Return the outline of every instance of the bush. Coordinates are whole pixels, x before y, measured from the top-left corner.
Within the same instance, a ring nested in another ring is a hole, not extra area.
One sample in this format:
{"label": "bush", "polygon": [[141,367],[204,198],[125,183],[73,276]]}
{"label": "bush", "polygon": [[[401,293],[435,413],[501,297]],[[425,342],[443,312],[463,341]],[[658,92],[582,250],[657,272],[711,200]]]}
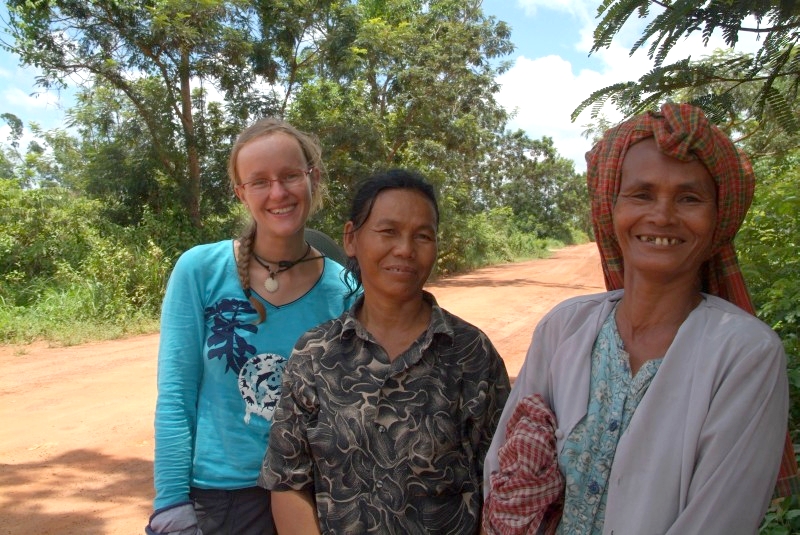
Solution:
{"label": "bush", "polygon": [[800,502],[797,495],[789,497],[777,499],[771,505],[766,514],[759,531],[759,535],[788,535],[800,533]]}
{"label": "bush", "polygon": [[54,279],[63,265],[75,265],[90,252],[92,235],[100,224],[98,203],[72,196],[64,190],[53,188],[33,190],[23,190],[13,181],[0,179],[0,267],[0,296],[8,303],[18,306],[27,306],[41,297],[39,286],[35,281]]}
{"label": "bush", "polygon": [[469,215],[454,213],[448,214],[448,218],[443,220],[440,232],[440,243],[436,274],[445,275],[465,271],[488,265],[530,258],[540,258],[549,255],[549,249],[562,246],[561,242],[536,238],[534,234],[521,232],[514,223],[511,208],[499,208],[488,211]]}
{"label": "bush", "polygon": [[757,163],[756,170],[759,180],[753,205],[739,234],[736,242],[743,270],[759,317],[773,328],[781,338],[787,353],[791,400],[789,428],[795,443],[799,441],[798,426],[800,419],[800,256],[798,252],[800,248],[800,197],[797,186],[800,182],[800,150],[782,162],[764,161]]}
{"label": "bush", "polygon": [[27,342],[40,338],[75,343],[94,338],[116,337],[155,328],[166,279],[173,262],[151,238],[150,229],[123,228],[102,219],[100,203],[73,196],[61,189],[22,190],[11,181],[0,181],[0,247],[2,254],[0,260],[0,342]]}

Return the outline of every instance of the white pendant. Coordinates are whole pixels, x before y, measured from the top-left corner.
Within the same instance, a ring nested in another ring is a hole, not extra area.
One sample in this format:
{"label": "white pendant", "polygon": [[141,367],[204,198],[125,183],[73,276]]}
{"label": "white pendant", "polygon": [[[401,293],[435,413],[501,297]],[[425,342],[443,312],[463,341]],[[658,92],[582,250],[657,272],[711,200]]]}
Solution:
{"label": "white pendant", "polygon": [[272,293],[278,290],[279,286],[278,282],[274,277],[268,276],[264,282],[264,287],[267,292]]}

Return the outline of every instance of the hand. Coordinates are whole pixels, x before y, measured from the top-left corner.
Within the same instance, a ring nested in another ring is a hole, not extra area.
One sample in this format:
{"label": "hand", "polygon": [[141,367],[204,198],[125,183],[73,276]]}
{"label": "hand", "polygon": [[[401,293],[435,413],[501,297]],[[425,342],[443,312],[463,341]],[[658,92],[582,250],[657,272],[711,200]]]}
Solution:
{"label": "hand", "polygon": [[155,511],[145,529],[146,535],[202,535],[202,531],[197,525],[197,520],[194,508],[191,502],[185,502]]}

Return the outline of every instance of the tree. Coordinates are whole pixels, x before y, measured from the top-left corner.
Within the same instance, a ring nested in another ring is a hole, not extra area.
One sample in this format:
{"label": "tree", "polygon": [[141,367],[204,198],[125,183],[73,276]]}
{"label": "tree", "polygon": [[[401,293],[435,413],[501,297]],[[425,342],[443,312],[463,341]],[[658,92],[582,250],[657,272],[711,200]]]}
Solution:
{"label": "tree", "polygon": [[[86,2],[71,0],[33,2],[10,0],[7,30],[15,41],[5,47],[19,56],[23,64],[36,66],[44,72],[38,83],[44,86],[65,86],[73,80],[80,79],[85,88],[100,84],[119,90],[135,109],[145,128],[144,132],[163,168],[163,172],[176,183],[189,218],[195,226],[200,226],[201,170],[192,96],[192,84],[213,84],[234,101],[255,78],[248,62],[252,47],[250,19],[246,4],[237,0],[204,0],[188,2],[184,0],[107,0]],[[156,101],[149,97],[155,89],[161,97]],[[157,88],[142,82],[143,78],[157,84]]]}
{"label": "tree", "polygon": [[500,141],[496,151],[492,156],[487,171],[494,179],[492,187],[496,190],[493,200],[494,205],[512,208],[515,223],[521,231],[535,234],[539,238],[552,238],[570,242],[573,229],[586,232],[586,221],[589,210],[584,177],[575,173],[573,162],[559,155],[551,138],[545,136],[539,140],[532,140],[521,131],[507,133]]}
{"label": "tree", "polygon": [[[334,205],[344,206],[353,183],[375,169],[393,166],[405,166],[419,168],[439,186],[445,205],[466,215],[481,208],[479,186],[482,162],[495,145],[505,126],[506,114],[493,98],[498,86],[493,79],[506,67],[493,61],[512,51],[508,26],[482,14],[479,1],[441,0],[426,2],[419,0],[373,0],[339,5],[336,12],[337,30],[326,35],[325,53],[316,70],[296,93],[289,112],[291,120],[306,129],[318,133],[323,144],[334,196]],[[340,229],[342,215],[328,212],[325,227]]]}
{"label": "tree", "polygon": [[8,179],[17,178],[18,183],[22,182],[17,175],[17,168],[20,162],[21,158],[19,151],[19,142],[23,132],[23,123],[16,115],[9,113],[1,113],[0,118],[8,125],[10,130],[8,140],[8,146],[4,146],[0,154],[0,179]]}
{"label": "tree", "polygon": [[[68,120],[79,137],[77,142],[84,161],[78,177],[64,185],[87,196],[102,200],[106,216],[116,224],[129,225],[138,223],[146,210],[164,216],[171,211],[186,214],[182,189],[184,181],[173,180],[165,169],[158,149],[147,134],[147,122],[138,111],[137,107],[116,88],[102,81],[97,81],[93,86],[78,92],[75,106],[68,111]],[[150,115],[160,123],[169,123],[171,118],[168,111],[161,106],[164,96],[160,82],[149,77],[144,77],[133,82],[141,101],[150,108]],[[175,149],[172,156],[176,166],[185,170],[185,155]]]}
{"label": "tree", "polygon": [[[623,26],[633,15],[650,20],[641,36],[630,49],[631,54],[648,45],[648,55],[654,62],[654,68],[637,81],[620,82],[594,92],[572,113],[573,120],[587,107],[592,106],[592,118],[597,117],[603,105],[610,100],[629,116],[655,107],[678,92],[690,89],[693,94],[692,102],[702,107],[714,122],[722,122],[738,113],[732,94],[744,86],[752,86],[754,100],[750,103],[755,123],[773,121],[790,134],[800,132],[800,126],[796,112],[800,79],[800,55],[797,50],[800,36],[800,3],[772,0],[744,1],[708,1],[700,3],[689,0],[607,0],[598,9],[599,23],[595,30],[592,53],[608,46]],[[763,44],[755,55],[739,53],[713,54],[699,61],[686,58],[664,65],[667,55],[678,40],[700,31],[706,44],[715,31],[720,31],[727,45],[734,48],[743,33],[756,33]]]}
{"label": "tree", "polygon": [[792,402],[790,408],[790,428],[796,443],[800,438],[798,425],[800,421],[800,258],[797,253],[800,243],[800,196],[797,191],[800,180],[800,150],[796,149],[784,157],[763,157],[753,163],[759,181],[754,201],[736,241],[737,248],[749,288],[760,318],[767,323],[780,335],[786,349]]}

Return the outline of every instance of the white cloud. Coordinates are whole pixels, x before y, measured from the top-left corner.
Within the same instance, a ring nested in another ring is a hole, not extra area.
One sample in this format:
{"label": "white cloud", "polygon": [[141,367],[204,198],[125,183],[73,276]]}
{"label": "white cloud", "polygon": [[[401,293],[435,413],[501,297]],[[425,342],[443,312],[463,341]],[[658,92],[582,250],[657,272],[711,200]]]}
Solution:
{"label": "white cloud", "polygon": [[525,11],[526,15],[533,16],[537,13],[539,9],[557,11],[566,13],[577,16],[582,20],[593,17],[596,9],[596,2],[588,2],[585,0],[517,0],[517,5]]}
{"label": "white cloud", "polygon": [[[32,89],[33,92],[26,91],[15,85],[6,84],[0,91],[0,113],[12,113],[23,121],[23,130],[22,135],[18,142],[18,151],[24,155],[30,142],[37,141],[41,143],[41,139],[34,135],[30,128],[30,123],[34,122],[46,130],[63,125],[65,113],[61,96],[57,91],[38,88]],[[14,75],[7,70],[0,73],[1,76],[18,84],[20,80],[33,78],[22,69],[16,68]],[[10,141],[11,129],[5,121],[0,121],[0,144],[10,148]]]}
{"label": "white cloud", "polygon": [[15,109],[32,110],[43,110],[41,109],[52,110],[59,109],[59,98],[56,93],[48,91],[43,91],[31,94],[24,91],[17,87],[12,87],[2,91],[2,97],[12,113]]}
{"label": "white cloud", "polygon": [[[17,87],[11,87],[1,92],[0,97],[5,103],[5,107],[0,112],[14,114],[22,120],[24,125],[22,135],[18,145],[20,153],[25,153],[30,143],[34,141],[41,143],[41,139],[33,134],[30,128],[30,123],[35,122],[45,130],[63,126],[65,118],[65,113],[60,96],[57,92],[41,90],[33,94],[29,94]],[[4,128],[0,130],[0,144],[8,145],[9,141],[10,130],[4,122]]]}
{"label": "white cloud", "polygon": [[575,129],[569,119],[572,109],[580,102],[582,89],[577,85],[577,78],[572,72],[571,63],[557,56],[548,56],[531,60],[521,55],[516,61],[513,67],[497,79],[502,88],[497,96],[499,104],[516,114],[508,126],[525,130],[531,138],[538,139],[545,135],[553,138],[561,155],[575,160],[575,154],[565,151],[566,141],[575,136]]}
{"label": "white cloud", "polygon": [[[628,53],[632,44],[639,37],[647,21],[631,18],[608,48],[601,49],[592,55],[598,66],[596,70],[586,69],[575,72],[570,62],[556,55],[532,58],[521,55],[517,57],[512,68],[498,78],[501,88],[496,100],[508,110],[517,112],[508,127],[524,129],[534,140],[546,135],[552,137],[559,154],[574,161],[576,170],[580,172],[585,170],[584,154],[590,147],[590,141],[580,135],[590,121],[590,111],[586,110],[573,122],[569,119],[572,112],[591,92],[614,83],[637,79],[652,68],[652,61],[647,56],[647,49],[640,50],[632,56]],[[548,0],[519,0],[519,4],[534,14],[538,8],[555,9],[570,13],[581,21],[580,41],[574,44],[576,51],[588,53],[593,43],[592,36],[597,21],[588,12],[586,2],[563,0],[552,2]],[[695,60],[710,54],[716,49],[726,47],[720,35],[713,34],[707,46],[703,44],[701,36],[697,32],[690,37],[677,42],[667,59],[667,63],[690,56]],[[761,45],[752,34],[745,34],[735,48],[738,52],[755,52]],[[601,112],[612,122],[620,119],[620,114],[608,103]]]}
{"label": "white cloud", "polygon": [[[500,104],[510,111],[516,110],[516,115],[510,123],[510,127],[523,129],[535,140],[547,135],[552,138],[560,155],[573,160],[577,171],[585,171],[584,154],[590,147],[590,141],[584,138],[581,133],[590,121],[589,113],[587,109],[573,123],[570,117],[574,109],[593,91],[622,79],[627,79],[631,69],[637,68],[639,62],[613,61],[613,57],[625,53],[616,50],[607,54],[604,60],[611,59],[616,68],[606,65],[602,72],[586,69],[574,73],[571,63],[558,56],[552,55],[534,59],[519,57],[511,69],[498,78],[501,88],[497,97]],[[603,113],[612,121],[620,118],[619,113],[607,106]]]}

